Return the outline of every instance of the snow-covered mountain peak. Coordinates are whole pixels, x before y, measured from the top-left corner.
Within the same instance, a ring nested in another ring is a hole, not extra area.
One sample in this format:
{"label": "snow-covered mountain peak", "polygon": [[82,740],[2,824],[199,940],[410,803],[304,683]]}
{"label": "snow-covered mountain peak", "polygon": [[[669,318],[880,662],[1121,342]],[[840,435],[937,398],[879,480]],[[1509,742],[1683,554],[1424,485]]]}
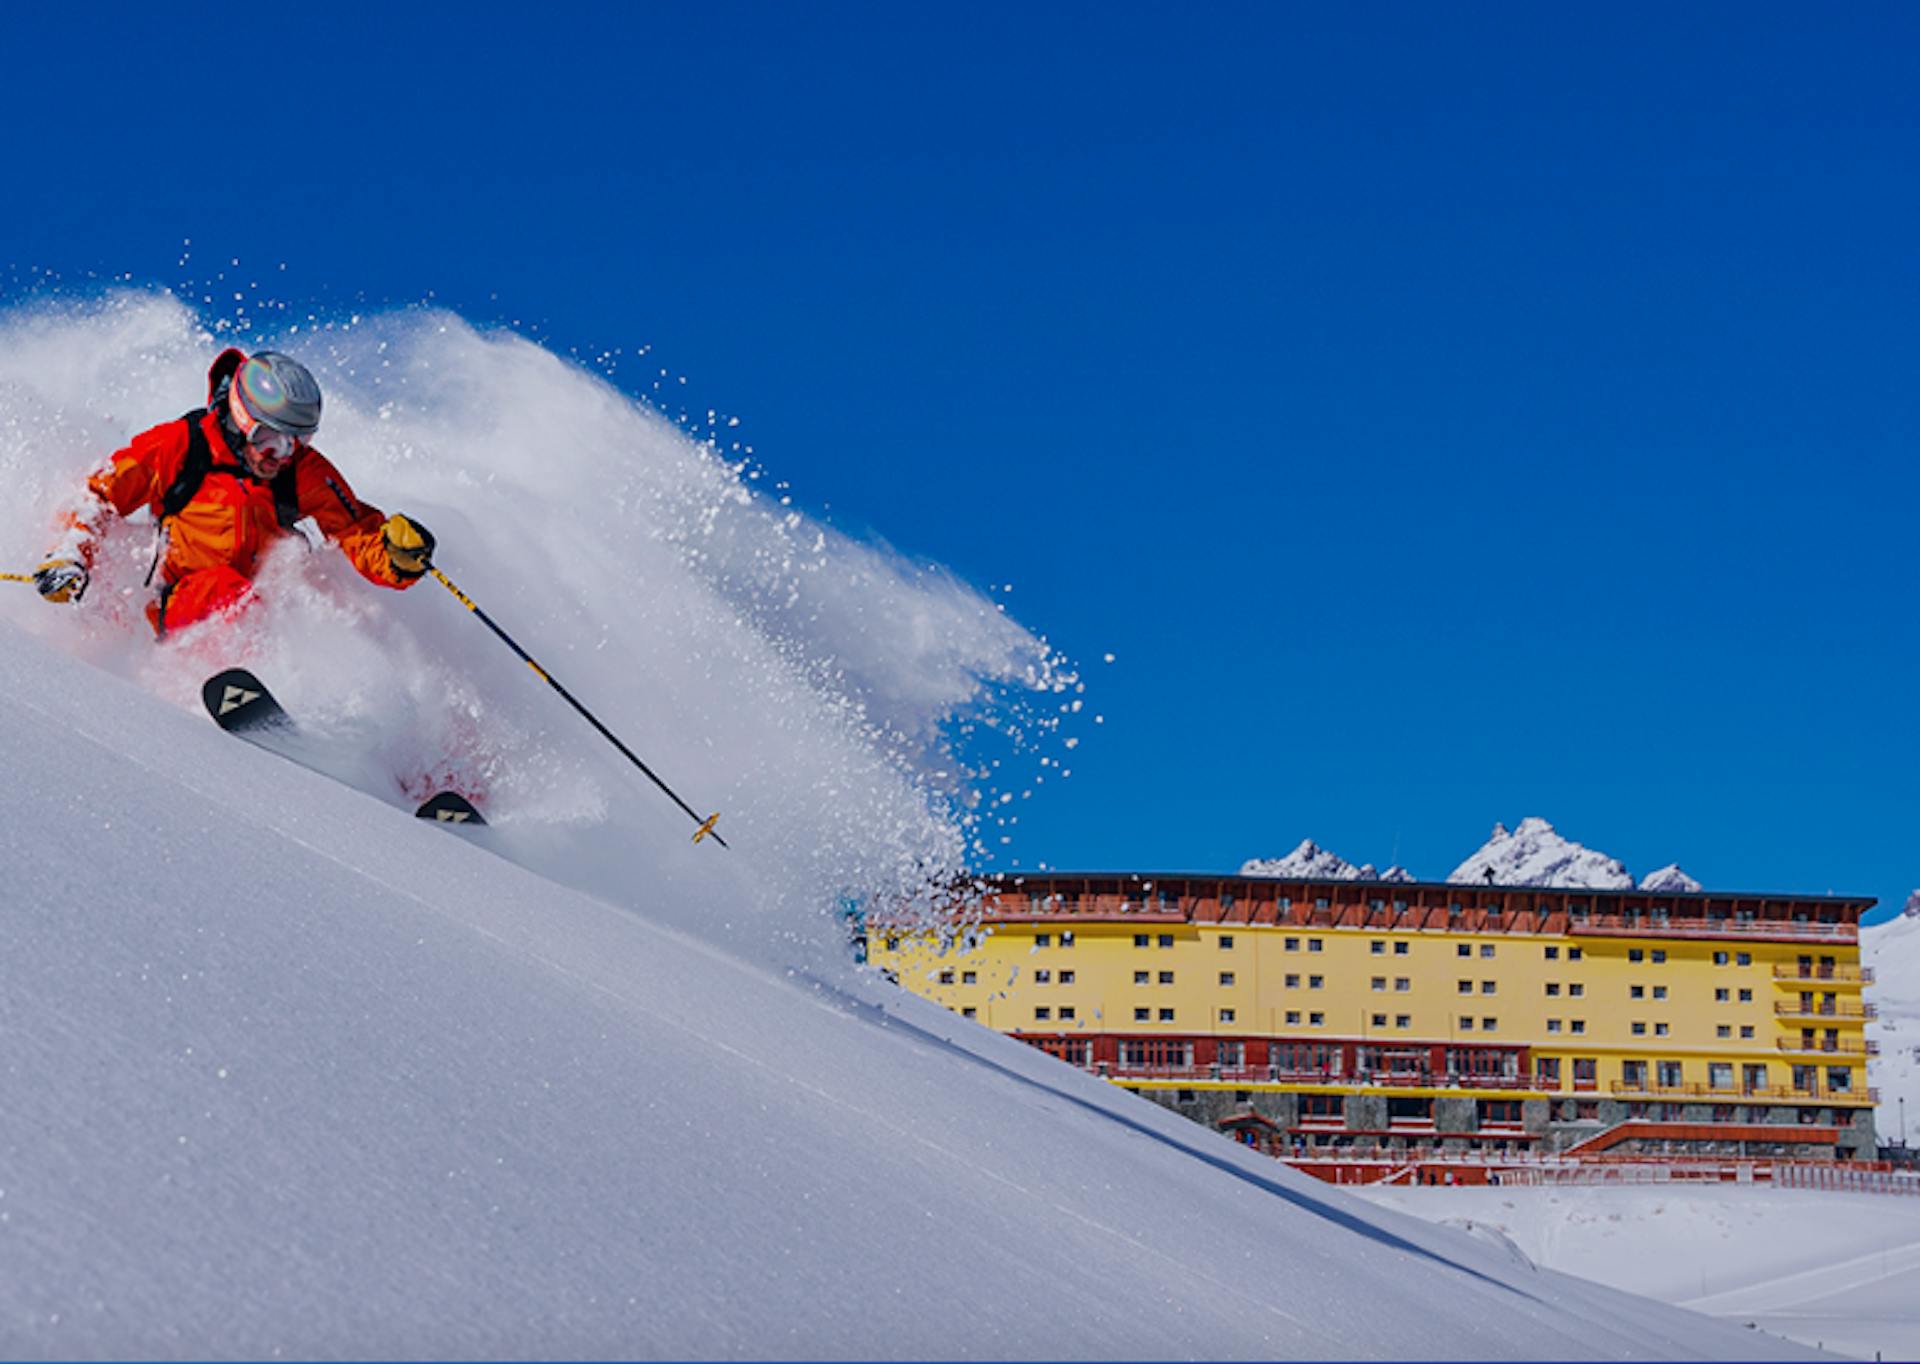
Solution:
{"label": "snow-covered mountain peak", "polygon": [[1920,918],[1920,889],[1915,889],[1906,900],[1903,912],[1905,916]]}
{"label": "snow-covered mountain peak", "polygon": [[1670,863],[1646,875],[1640,882],[1640,889],[1650,891],[1697,892],[1703,889],[1702,884],[1682,870],[1677,863]]}
{"label": "snow-covered mountain peak", "polygon": [[1319,846],[1311,839],[1303,839],[1293,850],[1281,858],[1261,859],[1248,859],[1239,870],[1241,875],[1345,880],[1360,879],[1360,869],[1334,853]]}
{"label": "snow-covered mountain peak", "polygon": [[1465,860],[1446,879],[1449,883],[1470,884],[1489,882],[1506,885],[1631,889],[1635,882],[1621,862],[1561,836],[1546,819],[1527,816],[1511,834],[1500,824],[1496,824],[1487,843]]}

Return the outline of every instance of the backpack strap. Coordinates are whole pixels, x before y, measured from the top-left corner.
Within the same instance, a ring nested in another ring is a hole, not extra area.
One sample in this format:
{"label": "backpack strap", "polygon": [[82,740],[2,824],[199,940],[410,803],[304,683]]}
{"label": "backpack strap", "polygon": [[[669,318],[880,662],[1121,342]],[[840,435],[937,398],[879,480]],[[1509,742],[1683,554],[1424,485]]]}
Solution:
{"label": "backpack strap", "polygon": [[180,420],[186,424],[188,449],[178,474],[163,496],[161,507],[161,522],[177,516],[199,489],[211,467],[212,459],[211,449],[201,425],[208,409],[202,408],[187,413]]}
{"label": "backpack strap", "polygon": [[297,453],[275,476],[271,482],[278,522],[283,530],[291,531],[302,516],[298,503],[296,479],[296,468],[299,457]]}

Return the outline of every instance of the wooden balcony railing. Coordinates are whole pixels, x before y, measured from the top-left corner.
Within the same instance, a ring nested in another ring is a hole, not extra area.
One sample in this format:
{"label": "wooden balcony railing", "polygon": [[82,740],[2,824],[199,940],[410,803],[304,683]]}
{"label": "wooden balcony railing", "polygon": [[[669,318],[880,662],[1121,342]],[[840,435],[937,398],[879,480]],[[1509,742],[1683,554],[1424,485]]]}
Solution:
{"label": "wooden balcony railing", "polygon": [[1804,967],[1790,963],[1775,964],[1773,975],[1776,982],[1799,981],[1821,981],[1847,985],[1870,984],[1874,982],[1874,973],[1871,967],[1839,966],[1810,966]]}
{"label": "wooden balcony railing", "polygon": [[1856,1022],[1860,1022],[1878,1017],[1878,1006],[1870,1002],[1854,1003],[1806,1003],[1799,1001],[1778,1001],[1775,1006],[1776,1014],[1781,1017],[1808,1018],[1831,1018]]}

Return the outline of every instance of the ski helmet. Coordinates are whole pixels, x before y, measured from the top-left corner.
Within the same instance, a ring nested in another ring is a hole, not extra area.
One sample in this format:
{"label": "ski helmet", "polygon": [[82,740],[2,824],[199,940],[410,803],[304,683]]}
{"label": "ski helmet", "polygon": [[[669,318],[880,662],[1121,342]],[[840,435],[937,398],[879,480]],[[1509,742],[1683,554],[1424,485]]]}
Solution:
{"label": "ski helmet", "polygon": [[245,360],[235,371],[232,381],[232,398],[252,421],[242,425],[262,424],[305,441],[314,435],[320,424],[322,401],[319,385],[305,365],[277,351],[260,351]]}

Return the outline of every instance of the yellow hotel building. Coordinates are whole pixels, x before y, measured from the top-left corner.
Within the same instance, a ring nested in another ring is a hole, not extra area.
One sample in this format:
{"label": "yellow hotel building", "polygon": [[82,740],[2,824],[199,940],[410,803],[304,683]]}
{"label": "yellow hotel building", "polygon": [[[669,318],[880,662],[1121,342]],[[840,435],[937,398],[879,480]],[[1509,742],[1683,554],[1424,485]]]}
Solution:
{"label": "yellow hotel building", "polygon": [[982,922],[969,950],[941,946],[938,935],[870,924],[869,958],[908,989],[1199,1120],[1295,1158],[1454,1153],[1872,1159],[1874,1094],[1866,1082],[1869,971],[1859,965],[1858,922],[1874,899],[1144,874],[1055,874],[1002,879],[966,915]]}

